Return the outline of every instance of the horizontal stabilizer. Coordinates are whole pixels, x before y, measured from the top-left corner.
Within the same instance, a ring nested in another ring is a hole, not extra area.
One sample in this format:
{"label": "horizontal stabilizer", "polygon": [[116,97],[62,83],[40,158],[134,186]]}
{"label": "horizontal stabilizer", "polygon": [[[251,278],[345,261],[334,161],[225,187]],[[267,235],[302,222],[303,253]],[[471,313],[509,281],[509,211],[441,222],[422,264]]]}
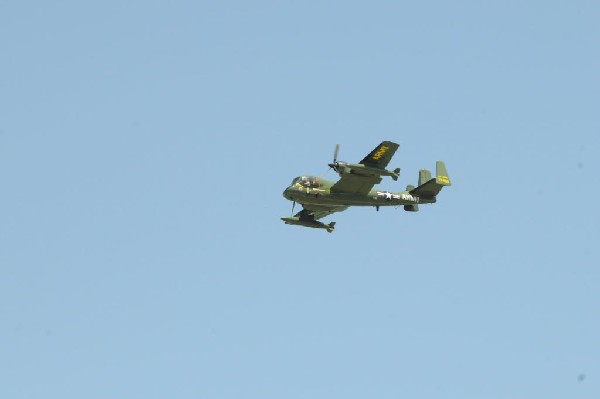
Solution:
{"label": "horizontal stabilizer", "polygon": [[410,194],[420,197],[427,198],[432,198],[437,196],[443,186],[436,183],[436,179],[432,179],[419,186],[410,192]]}

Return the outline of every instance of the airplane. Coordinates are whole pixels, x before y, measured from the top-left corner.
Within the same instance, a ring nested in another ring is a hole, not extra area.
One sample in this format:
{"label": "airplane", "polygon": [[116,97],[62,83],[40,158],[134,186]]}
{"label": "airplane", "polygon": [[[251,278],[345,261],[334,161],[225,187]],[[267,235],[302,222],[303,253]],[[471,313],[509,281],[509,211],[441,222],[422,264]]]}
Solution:
{"label": "airplane", "polygon": [[419,204],[429,204],[437,202],[437,196],[443,187],[452,185],[443,161],[436,161],[436,177],[432,178],[431,171],[424,169],[419,170],[418,186],[407,185],[406,191],[398,192],[390,192],[372,188],[382,181],[383,176],[391,177],[396,182],[400,174],[400,169],[389,170],[385,169],[391,160],[399,145],[390,141],[384,141],[357,164],[338,161],[339,144],[335,146],[333,162],[327,165],[339,174],[340,178],[337,183],[313,176],[300,176],[295,178],[283,193],[284,198],[293,201],[292,214],[296,203],[303,205],[303,210],[293,216],[280,218],[285,224],[324,229],[330,233],[334,231],[335,222],[323,223],[318,220],[336,212],[341,212],[352,206],[374,206],[378,212],[381,206],[403,206],[405,211],[414,212],[419,211]]}

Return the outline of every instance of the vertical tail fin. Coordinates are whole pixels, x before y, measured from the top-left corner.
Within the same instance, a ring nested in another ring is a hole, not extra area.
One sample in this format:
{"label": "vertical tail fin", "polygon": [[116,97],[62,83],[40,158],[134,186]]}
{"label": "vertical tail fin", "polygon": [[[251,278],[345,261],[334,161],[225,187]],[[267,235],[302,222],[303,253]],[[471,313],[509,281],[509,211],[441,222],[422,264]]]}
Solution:
{"label": "vertical tail fin", "polygon": [[426,169],[421,169],[419,172],[419,178],[418,185],[420,186],[424,184],[428,181],[431,180],[432,176],[430,171]]}
{"label": "vertical tail fin", "polygon": [[411,194],[426,198],[435,198],[440,191],[445,186],[450,186],[451,184],[445,164],[441,161],[436,161],[436,178],[432,178],[430,172],[425,169],[420,170],[419,175],[419,186],[409,192]]}
{"label": "vertical tail fin", "polygon": [[445,164],[441,161],[437,161],[436,164],[436,183],[441,185],[444,186],[450,186],[451,184]]}

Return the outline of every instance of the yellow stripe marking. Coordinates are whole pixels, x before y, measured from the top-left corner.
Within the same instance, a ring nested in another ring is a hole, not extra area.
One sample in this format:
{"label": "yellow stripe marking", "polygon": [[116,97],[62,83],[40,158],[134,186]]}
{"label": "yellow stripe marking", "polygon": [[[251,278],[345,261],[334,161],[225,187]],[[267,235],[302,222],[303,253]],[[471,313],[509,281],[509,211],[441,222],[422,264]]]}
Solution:
{"label": "yellow stripe marking", "polygon": [[438,183],[447,184],[451,183],[450,182],[449,178],[446,176],[437,176],[437,178],[436,178]]}

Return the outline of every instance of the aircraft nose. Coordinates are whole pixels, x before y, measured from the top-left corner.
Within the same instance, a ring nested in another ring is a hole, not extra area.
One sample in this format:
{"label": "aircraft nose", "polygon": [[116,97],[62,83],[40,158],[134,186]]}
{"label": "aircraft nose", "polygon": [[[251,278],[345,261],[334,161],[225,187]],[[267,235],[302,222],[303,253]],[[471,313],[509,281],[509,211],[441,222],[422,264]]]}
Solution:
{"label": "aircraft nose", "polygon": [[289,196],[289,188],[286,188],[283,193],[282,195],[285,197],[283,198],[290,199]]}

